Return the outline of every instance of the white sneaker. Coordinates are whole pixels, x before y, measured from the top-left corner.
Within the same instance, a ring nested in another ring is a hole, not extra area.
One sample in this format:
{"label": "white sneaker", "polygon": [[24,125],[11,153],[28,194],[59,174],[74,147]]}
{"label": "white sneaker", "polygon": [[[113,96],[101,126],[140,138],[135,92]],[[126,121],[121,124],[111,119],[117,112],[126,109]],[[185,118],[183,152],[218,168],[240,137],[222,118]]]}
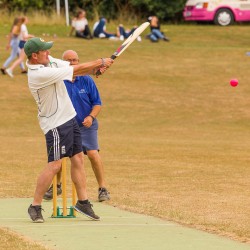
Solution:
{"label": "white sneaker", "polygon": [[5,71],[12,79],[14,77],[11,69],[7,68]]}
{"label": "white sneaker", "polygon": [[106,38],[106,35],[104,33],[100,33],[99,36],[99,38]]}
{"label": "white sneaker", "polygon": [[109,37],[109,40],[114,40],[115,41],[119,40],[119,38],[114,36]]}
{"label": "white sneaker", "polygon": [[122,41],[124,41],[124,36],[122,34],[120,37],[121,42]]}
{"label": "white sneaker", "polygon": [[142,40],[141,36],[138,36],[137,39],[138,42],[141,42]]}

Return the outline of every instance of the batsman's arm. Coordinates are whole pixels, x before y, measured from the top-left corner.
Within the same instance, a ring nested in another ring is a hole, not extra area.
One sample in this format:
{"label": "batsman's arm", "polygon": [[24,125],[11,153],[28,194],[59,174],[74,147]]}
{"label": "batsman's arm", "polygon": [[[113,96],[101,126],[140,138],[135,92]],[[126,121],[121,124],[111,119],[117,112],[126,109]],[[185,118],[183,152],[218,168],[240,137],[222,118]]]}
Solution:
{"label": "batsman's arm", "polygon": [[101,58],[103,59],[98,59],[94,61],[80,64],[76,65],[72,65],[73,69],[74,67],[73,77],[77,76],[93,74],[93,72],[95,72],[99,70],[100,68],[104,67],[108,68],[112,65],[113,61],[111,58]]}
{"label": "batsman's arm", "polygon": [[93,121],[94,121],[101,110],[101,105],[97,105],[93,106],[93,108],[90,114],[84,119],[82,123],[83,125],[84,126],[88,128],[92,125]]}
{"label": "batsman's arm", "polygon": [[[106,66],[104,70],[100,69],[101,68],[97,69],[97,71],[93,74],[96,75],[96,77],[97,77],[102,74],[106,71],[106,68],[109,68],[107,67]],[[110,59],[115,60],[117,56],[113,54],[110,58]]]}

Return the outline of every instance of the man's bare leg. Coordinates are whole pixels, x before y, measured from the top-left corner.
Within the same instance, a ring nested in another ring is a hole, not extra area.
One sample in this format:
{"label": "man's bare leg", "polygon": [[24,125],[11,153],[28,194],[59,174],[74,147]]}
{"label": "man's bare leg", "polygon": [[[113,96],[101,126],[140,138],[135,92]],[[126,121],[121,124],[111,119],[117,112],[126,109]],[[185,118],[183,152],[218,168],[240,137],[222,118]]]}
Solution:
{"label": "man's bare leg", "polygon": [[106,187],[104,176],[104,170],[100,155],[97,150],[89,150],[88,152],[87,150],[87,155],[91,163],[92,168],[96,177],[97,183],[98,181],[99,188]]}
{"label": "man's bare leg", "polygon": [[106,185],[104,175],[104,169],[100,155],[98,151],[96,150],[89,150],[88,152],[87,150],[87,155],[91,163],[92,168],[96,177],[99,186],[98,193],[98,199],[100,202],[110,200],[110,195],[107,189],[106,190]]}
{"label": "man's bare leg", "polygon": [[71,158],[71,176],[72,180],[75,185],[78,198],[78,200],[75,206],[74,207],[77,211],[85,215],[93,220],[99,220],[100,218],[94,212],[92,208],[92,204],[89,202],[86,189],[86,176],[84,166],[83,158],[83,154],[82,152],[77,154]]}
{"label": "man's bare leg", "polygon": [[75,185],[78,198],[78,200],[86,200],[88,199],[87,195],[86,186],[86,175],[84,165],[83,152],[79,153],[70,158],[71,160],[71,176],[72,180]]}
{"label": "man's bare leg", "polygon": [[45,168],[43,170],[39,176],[37,180],[37,184],[34,196],[34,199],[32,203],[33,206],[40,205],[41,205],[43,197],[43,196],[48,189],[52,182],[53,178],[58,172],[61,168],[62,159],[57,161],[49,162]]}
{"label": "man's bare leg", "polygon": [[37,180],[37,184],[32,204],[29,206],[28,211],[30,217],[34,223],[43,223],[44,219],[42,215],[42,209],[41,205],[43,197],[43,196],[52,182],[53,178],[61,168],[61,160],[57,160],[59,161],[55,161],[48,163],[39,176]]}

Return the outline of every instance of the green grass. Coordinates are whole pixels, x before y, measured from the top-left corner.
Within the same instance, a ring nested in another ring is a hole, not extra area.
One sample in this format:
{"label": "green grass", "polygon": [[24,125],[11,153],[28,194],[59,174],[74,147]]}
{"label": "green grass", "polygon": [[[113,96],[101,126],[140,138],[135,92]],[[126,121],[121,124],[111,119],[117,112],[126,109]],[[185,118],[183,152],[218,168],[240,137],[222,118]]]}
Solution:
{"label": "green grass", "polygon": [[[249,58],[245,55],[249,48],[249,27],[245,25],[224,28],[215,26],[171,25],[162,27],[171,39],[170,43],[161,42],[154,44],[144,38],[141,43],[135,42],[114,64],[104,75],[96,80],[103,102],[103,109],[99,117],[99,136],[102,158],[104,163],[108,185],[112,198],[110,204],[132,211],[156,216],[186,225],[222,235],[244,242],[250,242],[249,156],[250,140],[250,115]],[[0,96],[1,113],[0,134],[2,156],[0,160],[0,197],[32,197],[35,188],[36,178],[46,161],[45,141],[37,122],[36,106],[27,87],[27,79],[16,70],[14,80],[1,75]],[[62,26],[36,26],[29,26],[29,31],[39,36],[45,33],[51,35],[45,39],[56,41],[50,54],[60,58],[63,51],[67,49],[75,49],[83,62],[102,57],[110,56],[120,43],[119,41],[97,40],[89,41],[67,37],[68,29]],[[96,199],[97,185],[88,161],[86,161],[88,180],[88,191],[91,199]],[[230,78],[239,78],[239,85],[236,89],[229,85]],[[1,27],[0,33],[3,37],[8,31],[8,27]],[[1,59],[7,58],[8,52],[2,52]],[[1,47],[5,47],[5,40],[0,40]],[[51,34],[57,34],[56,39]]]}
{"label": "green grass", "polygon": [[20,249],[24,250],[28,249],[37,250],[44,250],[49,249],[40,244],[32,242],[32,240],[19,235],[4,228],[0,228],[0,236],[1,244],[0,242],[1,249],[11,250],[12,249]]}

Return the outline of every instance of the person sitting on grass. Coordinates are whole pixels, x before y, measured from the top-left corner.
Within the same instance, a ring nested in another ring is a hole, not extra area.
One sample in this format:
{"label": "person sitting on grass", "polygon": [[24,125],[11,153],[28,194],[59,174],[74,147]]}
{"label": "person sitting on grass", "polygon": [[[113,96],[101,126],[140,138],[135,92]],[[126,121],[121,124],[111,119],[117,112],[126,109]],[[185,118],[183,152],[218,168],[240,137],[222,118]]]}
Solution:
{"label": "person sitting on grass", "polygon": [[100,20],[95,23],[93,27],[93,31],[94,37],[99,38],[103,38],[116,39],[117,37],[117,35],[113,33],[110,33],[106,31],[106,19],[103,17],[101,17]]}
{"label": "person sitting on grass", "polygon": [[93,38],[89,27],[88,25],[88,21],[86,17],[86,12],[83,10],[79,10],[75,18],[72,21],[72,25],[70,33],[70,37],[72,35],[75,30],[75,36],[81,38],[87,39],[91,39]]}
{"label": "person sitting on grass", "polygon": [[[117,29],[117,35],[122,42],[125,38],[126,39],[136,30],[137,26],[135,26],[131,29],[129,29],[125,30],[124,26],[121,24],[120,24]],[[138,36],[137,39],[137,41],[141,41],[141,36]]]}
{"label": "person sitting on grass", "polygon": [[150,25],[151,33],[146,37],[148,38],[153,42],[158,42],[159,38],[160,39],[164,41],[169,42],[170,40],[169,38],[165,36],[163,32],[160,31],[160,24],[159,20],[157,16],[150,16],[148,19],[149,23],[150,21]]}

